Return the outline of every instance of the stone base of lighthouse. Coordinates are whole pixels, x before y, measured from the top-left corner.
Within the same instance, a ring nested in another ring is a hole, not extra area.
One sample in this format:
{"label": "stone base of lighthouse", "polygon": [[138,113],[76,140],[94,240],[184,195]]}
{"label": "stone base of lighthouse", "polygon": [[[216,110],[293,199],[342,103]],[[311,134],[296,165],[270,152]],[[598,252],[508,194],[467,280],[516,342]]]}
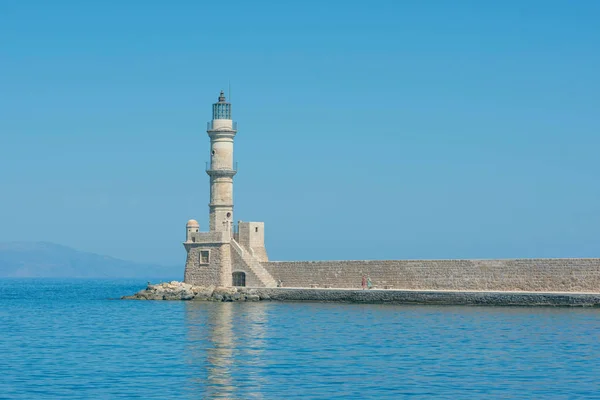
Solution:
{"label": "stone base of lighthouse", "polygon": [[194,233],[192,240],[187,241],[183,244],[187,252],[187,257],[185,269],[184,282],[200,286],[232,286],[231,270],[232,266],[231,259],[231,251],[230,236],[229,232],[214,232],[202,232]]}
{"label": "stone base of lighthouse", "polygon": [[277,283],[268,271],[260,263],[268,261],[267,253],[264,245],[264,222],[239,222],[237,233],[212,231],[208,232],[199,232],[194,229],[188,229],[186,241],[184,245],[187,255],[184,278],[185,283],[200,286],[218,286],[223,287],[240,286],[263,287],[276,287]]}

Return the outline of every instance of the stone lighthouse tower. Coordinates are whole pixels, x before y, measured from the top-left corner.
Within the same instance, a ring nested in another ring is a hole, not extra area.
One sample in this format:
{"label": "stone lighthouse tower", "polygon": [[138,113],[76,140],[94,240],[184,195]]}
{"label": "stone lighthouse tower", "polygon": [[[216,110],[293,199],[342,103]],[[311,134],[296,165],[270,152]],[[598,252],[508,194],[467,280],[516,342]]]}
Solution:
{"label": "stone lighthouse tower", "polygon": [[238,229],[234,235],[233,214],[233,178],[237,172],[233,159],[233,146],[237,128],[232,119],[231,104],[226,101],[223,91],[221,91],[218,100],[212,107],[212,120],[208,123],[207,132],[210,139],[210,160],[207,164],[206,171],[210,178],[209,232],[202,232],[197,221],[192,219],[186,224],[186,239],[184,245],[187,255],[184,277],[185,282],[201,286],[237,286],[274,287],[277,283],[260,263],[269,261],[264,244],[264,222],[238,222]]}
{"label": "stone lighthouse tower", "polygon": [[231,232],[233,228],[233,178],[236,172],[233,160],[233,145],[236,132],[236,124],[232,121],[231,104],[226,101],[223,91],[221,91],[217,103],[213,103],[212,120],[208,124],[207,132],[210,138],[210,161],[206,171],[210,178],[209,230]]}

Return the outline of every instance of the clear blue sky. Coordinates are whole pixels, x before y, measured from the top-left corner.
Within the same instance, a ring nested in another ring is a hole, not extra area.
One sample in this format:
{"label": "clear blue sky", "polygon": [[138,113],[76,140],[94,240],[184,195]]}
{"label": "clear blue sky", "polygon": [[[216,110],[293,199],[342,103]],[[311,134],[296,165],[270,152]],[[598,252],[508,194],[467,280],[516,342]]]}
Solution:
{"label": "clear blue sky", "polygon": [[209,187],[204,168],[209,153],[206,123],[219,91],[232,85],[233,114],[239,125],[235,151],[240,170],[235,181],[236,219],[266,221],[267,248],[272,259],[339,259],[600,257],[600,1],[294,1],[43,1],[7,0],[0,2],[0,241],[45,240],[120,258],[183,266],[185,222],[194,217],[207,228]]}

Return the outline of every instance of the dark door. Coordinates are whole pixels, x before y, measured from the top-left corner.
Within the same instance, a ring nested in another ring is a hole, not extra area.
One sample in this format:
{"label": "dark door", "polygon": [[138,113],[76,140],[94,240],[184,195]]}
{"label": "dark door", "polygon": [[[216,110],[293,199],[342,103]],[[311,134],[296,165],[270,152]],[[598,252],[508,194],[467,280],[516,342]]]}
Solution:
{"label": "dark door", "polygon": [[243,272],[235,272],[232,274],[233,282],[233,286],[246,286],[245,280],[246,278],[246,274]]}

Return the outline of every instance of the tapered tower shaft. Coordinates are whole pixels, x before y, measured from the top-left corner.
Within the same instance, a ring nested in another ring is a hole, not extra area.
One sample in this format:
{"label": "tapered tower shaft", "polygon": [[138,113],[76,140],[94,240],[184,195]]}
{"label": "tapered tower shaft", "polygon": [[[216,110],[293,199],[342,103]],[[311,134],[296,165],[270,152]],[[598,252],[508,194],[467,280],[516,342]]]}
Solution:
{"label": "tapered tower shaft", "polygon": [[210,178],[209,231],[227,231],[232,232],[233,226],[233,178],[237,171],[234,165],[233,156],[233,150],[234,138],[237,132],[236,125],[232,120],[231,113],[231,104],[226,101],[223,91],[221,91],[218,102],[213,105],[213,119],[208,124],[207,132],[211,140],[210,153],[210,162],[206,171]]}

